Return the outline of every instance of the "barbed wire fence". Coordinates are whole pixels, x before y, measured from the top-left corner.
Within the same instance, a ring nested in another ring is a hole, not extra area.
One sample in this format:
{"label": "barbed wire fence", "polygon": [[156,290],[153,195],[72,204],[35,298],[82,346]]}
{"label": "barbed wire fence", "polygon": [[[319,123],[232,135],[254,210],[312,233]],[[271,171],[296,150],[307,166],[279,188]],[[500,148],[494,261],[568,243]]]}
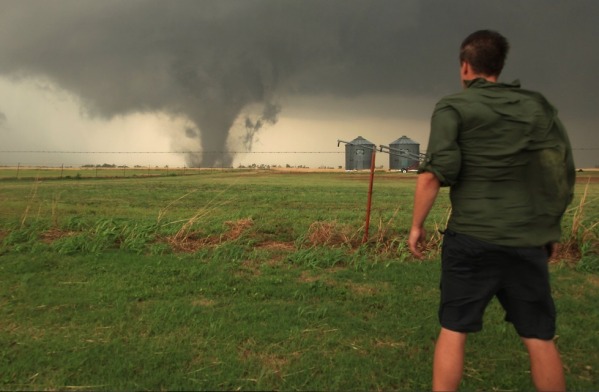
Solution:
{"label": "barbed wire fence", "polygon": [[[271,151],[263,152],[241,151],[80,151],[54,150],[8,150],[0,151],[0,179],[15,178],[76,178],[109,177],[160,176],[191,175],[207,170],[272,169],[307,169],[311,168],[332,170],[343,168],[345,150],[340,149],[336,151]],[[185,163],[184,157],[189,155],[202,157],[204,161],[213,163],[192,165]]]}
{"label": "barbed wire fence", "polygon": [[[342,147],[338,150],[324,151],[144,151],[82,151],[60,150],[0,150],[0,179],[21,178],[82,178],[105,177],[140,177],[190,175],[197,174],[204,170],[222,170],[257,169],[261,170],[278,169],[303,169],[340,170],[344,169],[346,151]],[[192,155],[203,157],[203,161],[214,163],[210,164],[187,165],[183,157]],[[376,169],[382,169],[390,167],[387,155],[377,156]],[[599,150],[594,147],[573,148],[573,152],[580,151],[590,152]],[[599,169],[599,162],[593,166]],[[232,164],[224,164],[229,160]],[[182,162],[172,164],[176,161]]]}

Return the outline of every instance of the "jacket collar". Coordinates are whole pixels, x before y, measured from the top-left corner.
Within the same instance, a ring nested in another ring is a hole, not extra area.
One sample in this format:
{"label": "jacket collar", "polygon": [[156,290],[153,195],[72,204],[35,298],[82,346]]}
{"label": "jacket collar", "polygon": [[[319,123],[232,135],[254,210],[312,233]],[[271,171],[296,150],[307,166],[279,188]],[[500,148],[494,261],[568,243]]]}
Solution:
{"label": "jacket collar", "polygon": [[490,82],[483,78],[475,78],[466,82],[466,88],[480,88],[496,87],[501,87],[520,88],[520,81],[517,79],[511,83],[496,83]]}

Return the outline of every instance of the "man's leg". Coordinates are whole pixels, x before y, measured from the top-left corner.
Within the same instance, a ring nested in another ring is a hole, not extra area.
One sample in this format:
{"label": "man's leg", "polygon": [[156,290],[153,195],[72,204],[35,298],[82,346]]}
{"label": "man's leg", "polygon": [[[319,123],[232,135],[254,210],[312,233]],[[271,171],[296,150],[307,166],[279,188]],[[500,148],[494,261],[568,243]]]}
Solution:
{"label": "man's leg", "polygon": [[442,328],[439,335],[435,348],[433,368],[433,380],[432,391],[455,391],[459,386],[462,377],[464,358],[464,351],[467,334],[453,331]]}
{"label": "man's leg", "polygon": [[521,338],[529,352],[532,379],[535,386],[538,391],[566,391],[563,367],[558,350],[553,340],[545,340],[530,338]]}

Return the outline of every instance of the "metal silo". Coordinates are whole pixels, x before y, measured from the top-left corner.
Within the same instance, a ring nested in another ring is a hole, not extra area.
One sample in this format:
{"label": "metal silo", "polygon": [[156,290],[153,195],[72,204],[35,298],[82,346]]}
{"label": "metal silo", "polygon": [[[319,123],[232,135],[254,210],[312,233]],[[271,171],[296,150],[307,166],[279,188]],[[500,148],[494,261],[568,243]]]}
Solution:
{"label": "metal silo", "polygon": [[419,144],[415,142],[406,136],[402,136],[402,137],[393,142],[389,146],[390,150],[389,159],[389,170],[400,170],[416,168],[418,166],[419,162],[418,156],[420,155]]}
{"label": "metal silo", "polygon": [[345,165],[346,170],[366,170],[370,169],[373,151],[376,147],[374,144],[360,136],[346,144],[345,149],[346,156]]}

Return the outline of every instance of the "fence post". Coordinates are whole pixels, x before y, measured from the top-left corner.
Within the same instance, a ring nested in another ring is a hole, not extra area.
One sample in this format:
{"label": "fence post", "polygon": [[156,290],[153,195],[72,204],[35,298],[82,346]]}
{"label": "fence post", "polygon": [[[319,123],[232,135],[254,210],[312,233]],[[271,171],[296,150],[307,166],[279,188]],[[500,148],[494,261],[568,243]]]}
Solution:
{"label": "fence post", "polygon": [[366,243],[368,241],[371,209],[373,188],[373,183],[375,170],[375,166],[376,160],[375,161],[376,153],[376,149],[372,149],[371,164],[369,182],[369,188],[367,202],[367,208],[365,224],[365,231],[362,243]]}

